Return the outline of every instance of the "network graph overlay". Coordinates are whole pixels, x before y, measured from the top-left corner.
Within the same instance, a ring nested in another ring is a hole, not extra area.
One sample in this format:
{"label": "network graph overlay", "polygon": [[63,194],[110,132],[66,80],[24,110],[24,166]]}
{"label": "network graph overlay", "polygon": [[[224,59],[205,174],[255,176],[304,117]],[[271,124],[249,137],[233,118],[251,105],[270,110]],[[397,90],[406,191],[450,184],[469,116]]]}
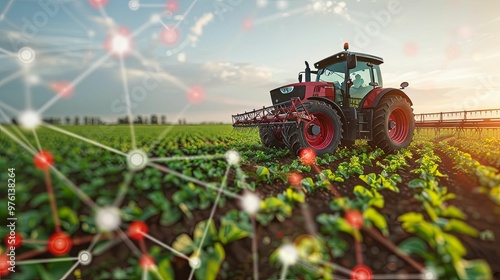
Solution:
{"label": "network graph overlay", "polygon": [[[151,58],[145,57],[136,49],[142,34],[156,27],[156,36],[163,44],[160,50],[163,56],[183,61],[189,48],[195,47],[207,18],[202,16],[195,20],[191,29],[182,30],[181,26],[189,17],[197,1],[191,1],[188,6],[175,0],[161,1],[120,1],[132,11],[152,11],[149,19],[133,30],[123,24],[117,23],[108,13],[108,0],[69,1],[55,1],[41,8],[48,21],[54,11],[64,13],[87,37],[76,40],[65,37],[40,36],[46,42],[63,42],[64,46],[55,44],[37,44],[32,46],[25,42],[15,51],[0,47],[1,60],[16,64],[19,68],[0,80],[0,88],[18,79],[24,84],[24,108],[9,104],[8,100],[0,100],[0,116],[4,123],[9,123],[14,117],[20,126],[0,125],[0,131],[32,156],[36,172],[43,175],[43,182],[50,205],[50,216],[54,226],[48,239],[24,239],[20,233],[13,231],[6,236],[6,246],[0,256],[0,278],[16,279],[16,273],[24,267],[36,264],[59,263],[72,263],[60,279],[81,278],[81,271],[93,263],[93,259],[112,249],[119,243],[125,243],[137,260],[142,273],[142,279],[155,278],[164,279],[157,266],[162,260],[151,255],[146,245],[148,241],[160,246],[166,256],[174,256],[185,260],[190,268],[188,279],[193,279],[197,270],[203,266],[205,252],[203,247],[214,223],[216,211],[220,200],[224,197],[237,201],[241,211],[247,214],[251,220],[253,279],[259,279],[259,259],[270,256],[259,256],[256,234],[256,215],[261,209],[262,199],[254,192],[233,193],[227,189],[231,170],[242,175],[239,152],[230,150],[223,154],[191,156],[156,157],[150,152],[142,149],[138,146],[127,66],[127,59],[134,58],[144,66],[157,69],[161,66]],[[200,239],[191,254],[187,255],[149,233],[151,226],[140,220],[124,221],[123,203],[132,186],[133,177],[149,169],[154,169],[174,176],[186,183],[192,183],[195,187],[215,191],[216,195],[209,217],[198,229]],[[130,150],[123,151],[74,133],[44,120],[47,110],[62,100],[72,98],[98,68],[118,66],[131,141]],[[47,150],[37,134],[40,127],[73,138],[122,157],[127,166],[113,202],[109,204],[98,204],[99,197],[84,192],[71,176],[61,171],[61,165],[70,164],[60,157],[57,150]],[[97,231],[94,235],[74,236],[63,231],[58,209],[66,202],[57,200],[53,180],[59,181],[87,207]],[[287,279],[289,267],[296,265],[331,267],[335,272],[351,279],[390,278],[398,275],[373,275],[370,269],[362,264],[361,252],[357,250],[358,265],[352,270],[330,262],[319,259],[315,265],[294,244],[285,242],[277,250],[281,268],[280,279]],[[53,52],[89,64],[80,74],[68,80],[46,81],[35,71],[37,60],[42,59]],[[224,161],[226,165],[225,173],[220,182],[205,182],[167,167],[166,162],[179,161],[188,162],[192,160]],[[180,79],[168,74],[168,69],[160,69],[166,79],[185,93],[186,105],[181,111],[178,118],[190,107],[203,101],[207,97],[204,89],[197,85],[186,85]],[[74,5],[77,9],[84,5],[92,7],[97,18],[106,26],[102,42],[98,39],[99,32],[87,27],[84,19],[69,8]],[[302,9],[287,11],[288,15],[303,12],[308,9],[317,10],[326,7],[336,13],[344,12],[346,6],[344,2],[333,4],[328,1],[316,1]],[[261,19],[243,20],[242,29],[257,28],[259,24],[279,19],[287,8],[287,1],[277,1],[277,15]],[[19,32],[22,28],[9,19],[11,8],[16,5],[24,5],[23,1],[8,0],[0,14],[0,22]],[[53,97],[38,107],[34,107],[33,94],[39,88],[48,89],[54,93]],[[398,254],[422,273],[407,276],[414,279],[434,279],[434,273],[427,270],[404,255]],[[38,248],[16,256],[14,269],[8,247],[22,248],[23,244],[36,244]],[[347,211],[354,228],[361,229],[359,213]],[[169,135],[171,128],[167,128],[149,145],[154,147]],[[307,151],[302,157],[303,162],[313,166],[321,172],[310,159],[316,156]],[[306,226],[313,239],[316,233],[310,224]],[[300,180],[291,178],[291,183],[300,189]],[[268,1],[255,1],[258,7],[269,5]],[[34,142],[24,135],[26,131],[32,133]],[[37,23],[43,23],[44,17],[39,15]],[[86,245],[85,249],[77,251],[72,249]],[[235,179],[243,182],[244,176]],[[302,211],[307,212],[306,203]],[[105,244],[97,249],[99,243]]]}

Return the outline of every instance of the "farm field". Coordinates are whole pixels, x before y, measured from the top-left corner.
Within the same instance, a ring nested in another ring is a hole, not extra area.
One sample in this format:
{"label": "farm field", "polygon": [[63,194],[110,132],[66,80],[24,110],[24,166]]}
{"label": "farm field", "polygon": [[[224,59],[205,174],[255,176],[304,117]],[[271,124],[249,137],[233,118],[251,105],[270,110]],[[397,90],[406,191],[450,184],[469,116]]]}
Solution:
{"label": "farm field", "polygon": [[[234,130],[230,125],[145,126],[135,126],[135,142],[128,126],[45,126],[36,130],[36,134],[9,126],[0,126],[0,181],[3,185],[0,200],[0,219],[8,225],[12,216],[16,218],[15,235],[6,227],[0,227],[0,236],[5,241],[1,249],[0,261],[8,260],[11,245],[15,247],[16,273],[11,273],[0,265],[2,279],[124,279],[210,279],[353,279],[500,279],[500,139],[497,132],[455,134],[446,132],[437,135],[431,130],[418,130],[410,147],[395,154],[387,154],[361,141],[350,147],[340,147],[335,154],[318,157],[307,153],[301,158],[291,156],[288,149],[262,148],[257,130]],[[15,189],[15,200],[10,202],[8,189]]]}

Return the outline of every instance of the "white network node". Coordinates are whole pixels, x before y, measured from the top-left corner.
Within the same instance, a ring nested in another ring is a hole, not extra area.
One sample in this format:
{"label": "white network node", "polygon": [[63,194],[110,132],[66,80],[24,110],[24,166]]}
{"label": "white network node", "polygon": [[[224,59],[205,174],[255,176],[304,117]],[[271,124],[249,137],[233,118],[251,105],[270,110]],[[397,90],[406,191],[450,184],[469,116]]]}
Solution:
{"label": "white network node", "polygon": [[18,57],[19,61],[25,64],[29,64],[33,62],[35,59],[35,54],[34,50],[28,47],[24,47],[18,50]]}
{"label": "white network node", "polygon": [[121,213],[120,209],[112,206],[101,208],[96,211],[95,218],[95,222],[97,227],[100,232],[110,232],[116,230],[120,226],[121,222]]}
{"label": "white network node", "polygon": [[42,124],[42,119],[39,113],[31,110],[29,110],[22,112],[19,116],[19,122],[21,126],[27,129],[33,129],[37,127]]}
{"label": "white network node", "polygon": [[80,263],[81,264],[85,266],[90,264],[92,260],[92,254],[88,251],[80,251],[78,255],[78,259]]}
{"label": "white network node", "polygon": [[201,259],[198,257],[191,257],[193,258],[189,258],[189,264],[192,269],[197,269],[201,267]]}
{"label": "white network node", "polygon": [[146,153],[144,151],[140,150],[134,150],[130,152],[129,152],[127,156],[127,164],[129,169],[132,170],[136,171],[141,170],[148,164],[148,157]]}
{"label": "white network node", "polygon": [[293,244],[283,244],[278,250],[278,257],[281,262],[284,266],[291,266],[297,263],[299,257],[298,252],[296,248]]}
{"label": "white network node", "polygon": [[226,152],[225,157],[229,165],[235,166],[239,165],[240,160],[240,156],[238,152],[233,150],[229,150],[231,151]]}
{"label": "white network node", "polygon": [[250,192],[247,192],[242,196],[241,201],[241,206],[244,212],[248,213],[249,215],[253,215],[257,213],[260,209],[262,200],[254,193]]}

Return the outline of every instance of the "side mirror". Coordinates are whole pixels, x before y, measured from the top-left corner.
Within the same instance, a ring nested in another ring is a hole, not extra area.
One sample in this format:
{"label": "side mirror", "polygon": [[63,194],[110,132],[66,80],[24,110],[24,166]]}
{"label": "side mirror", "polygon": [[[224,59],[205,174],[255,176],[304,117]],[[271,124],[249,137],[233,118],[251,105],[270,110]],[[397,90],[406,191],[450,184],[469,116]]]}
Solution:
{"label": "side mirror", "polygon": [[352,69],[356,67],[357,65],[357,58],[355,54],[349,54],[348,58],[347,59],[347,63],[348,69]]}
{"label": "side mirror", "polygon": [[303,77],[302,73],[299,73],[298,78],[299,83],[301,83],[303,78]]}
{"label": "side mirror", "polygon": [[403,89],[409,86],[409,83],[407,82],[402,82],[400,85],[400,89]]}

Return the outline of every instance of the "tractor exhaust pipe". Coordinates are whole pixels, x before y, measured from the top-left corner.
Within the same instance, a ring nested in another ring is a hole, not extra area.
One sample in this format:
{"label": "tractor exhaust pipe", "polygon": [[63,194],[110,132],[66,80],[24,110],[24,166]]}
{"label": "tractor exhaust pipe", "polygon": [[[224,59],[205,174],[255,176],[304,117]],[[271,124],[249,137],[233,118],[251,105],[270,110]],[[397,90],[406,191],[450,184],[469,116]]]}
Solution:
{"label": "tractor exhaust pipe", "polygon": [[311,71],[309,65],[309,64],[306,60],[305,62],[306,67],[305,70],[305,82],[310,82],[311,80]]}

